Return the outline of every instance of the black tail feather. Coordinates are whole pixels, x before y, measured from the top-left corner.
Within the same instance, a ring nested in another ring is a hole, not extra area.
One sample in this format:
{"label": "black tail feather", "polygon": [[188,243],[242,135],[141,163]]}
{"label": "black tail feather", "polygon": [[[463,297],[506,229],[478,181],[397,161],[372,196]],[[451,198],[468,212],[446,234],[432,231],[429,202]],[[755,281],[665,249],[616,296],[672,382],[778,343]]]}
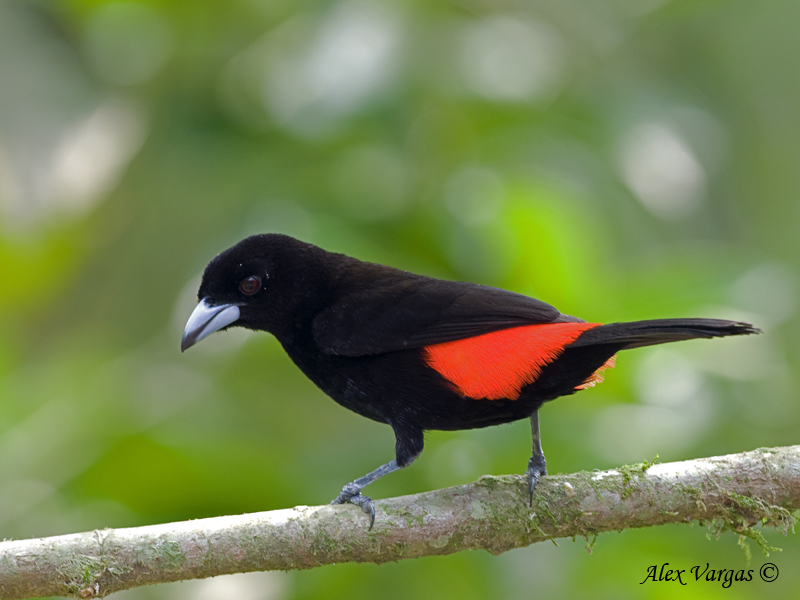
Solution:
{"label": "black tail feather", "polygon": [[747,323],[715,319],[692,318],[663,319],[621,323],[613,323],[595,327],[584,332],[570,347],[577,347],[601,344],[624,344],[623,349],[627,349],[690,339],[734,336],[761,333],[759,329]]}

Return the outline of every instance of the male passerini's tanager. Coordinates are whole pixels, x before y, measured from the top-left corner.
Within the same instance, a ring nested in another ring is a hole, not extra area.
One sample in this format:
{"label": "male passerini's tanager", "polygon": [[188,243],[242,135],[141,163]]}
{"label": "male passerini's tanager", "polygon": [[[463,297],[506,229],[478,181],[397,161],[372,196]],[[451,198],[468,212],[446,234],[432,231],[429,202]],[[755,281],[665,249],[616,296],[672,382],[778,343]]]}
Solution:
{"label": "male passerini's tanager", "polygon": [[360,506],[374,519],[374,504],[360,490],[382,476],[411,464],[422,451],[425,431],[479,428],[530,417],[534,450],[527,469],[531,498],[538,478],[547,472],[539,436],[538,410],[544,402],[596,384],[619,350],[682,340],[749,334],[759,331],[747,323],[697,318],[663,319],[601,325],[566,315],[544,302],[512,292],[476,284],[435,279],[333,253],[281,234],[252,235],[214,258],[205,269],[198,295],[200,301],[187,322],[181,345],[183,351],[215,331],[237,326],[273,333],[302,372],[339,404],[371,419],[391,425],[396,437],[395,459],[345,486],[332,504],[350,502]]}

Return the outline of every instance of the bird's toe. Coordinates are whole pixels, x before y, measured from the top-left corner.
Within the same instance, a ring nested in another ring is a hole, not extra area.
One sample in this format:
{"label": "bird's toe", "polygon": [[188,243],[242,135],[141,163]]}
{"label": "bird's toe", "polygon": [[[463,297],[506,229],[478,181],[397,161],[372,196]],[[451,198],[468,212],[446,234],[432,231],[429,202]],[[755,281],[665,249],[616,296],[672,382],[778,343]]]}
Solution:
{"label": "bird's toe", "polygon": [[530,461],[526,473],[529,483],[529,505],[532,505],[533,492],[541,476],[547,476],[546,462],[543,456],[533,456]]}
{"label": "bird's toe", "polygon": [[370,522],[369,529],[371,530],[374,524],[375,518],[375,511],[374,504],[371,498],[361,494],[358,488],[352,484],[347,484],[343,489],[341,493],[335,499],[331,501],[331,505],[350,503],[355,505],[361,507],[364,512],[370,516]]}

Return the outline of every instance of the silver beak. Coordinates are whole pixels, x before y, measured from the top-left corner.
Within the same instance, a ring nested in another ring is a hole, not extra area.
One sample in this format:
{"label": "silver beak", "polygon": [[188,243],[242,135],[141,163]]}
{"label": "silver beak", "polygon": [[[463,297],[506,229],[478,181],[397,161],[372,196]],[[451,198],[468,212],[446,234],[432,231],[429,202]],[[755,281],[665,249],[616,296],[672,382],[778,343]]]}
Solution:
{"label": "silver beak", "polygon": [[187,321],[181,343],[182,352],[214,332],[225,327],[238,320],[240,316],[240,311],[238,305],[226,304],[213,306],[208,303],[206,297],[199,302]]}

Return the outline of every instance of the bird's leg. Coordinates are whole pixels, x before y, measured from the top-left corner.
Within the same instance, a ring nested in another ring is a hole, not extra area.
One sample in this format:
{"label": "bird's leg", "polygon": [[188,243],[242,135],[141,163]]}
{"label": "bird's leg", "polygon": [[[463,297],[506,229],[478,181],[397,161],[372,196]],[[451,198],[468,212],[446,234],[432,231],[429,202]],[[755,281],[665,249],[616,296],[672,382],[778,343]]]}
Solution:
{"label": "bird's leg", "polygon": [[542,450],[539,426],[538,408],[530,417],[532,436],[532,455],[526,473],[529,480],[529,492],[530,490],[529,504],[532,506],[533,491],[540,477],[547,474],[545,457]]}
{"label": "bird's leg", "polygon": [[396,459],[381,466],[368,474],[345,485],[342,489],[341,493],[330,503],[333,505],[347,503],[351,503],[361,507],[370,517],[370,524],[369,528],[371,531],[375,518],[375,512],[373,501],[369,497],[361,495],[361,490],[378,479],[401,468],[398,465]]}
{"label": "bird's leg", "polygon": [[330,504],[342,504],[348,502],[360,506],[370,517],[370,524],[369,528],[371,531],[375,518],[375,511],[372,499],[362,495],[361,490],[368,485],[388,474],[410,465],[419,455],[422,451],[424,443],[423,431],[400,422],[401,423],[391,423],[396,437],[396,444],[395,449],[396,459],[383,465],[364,476],[344,486],[339,496],[333,500]]}

